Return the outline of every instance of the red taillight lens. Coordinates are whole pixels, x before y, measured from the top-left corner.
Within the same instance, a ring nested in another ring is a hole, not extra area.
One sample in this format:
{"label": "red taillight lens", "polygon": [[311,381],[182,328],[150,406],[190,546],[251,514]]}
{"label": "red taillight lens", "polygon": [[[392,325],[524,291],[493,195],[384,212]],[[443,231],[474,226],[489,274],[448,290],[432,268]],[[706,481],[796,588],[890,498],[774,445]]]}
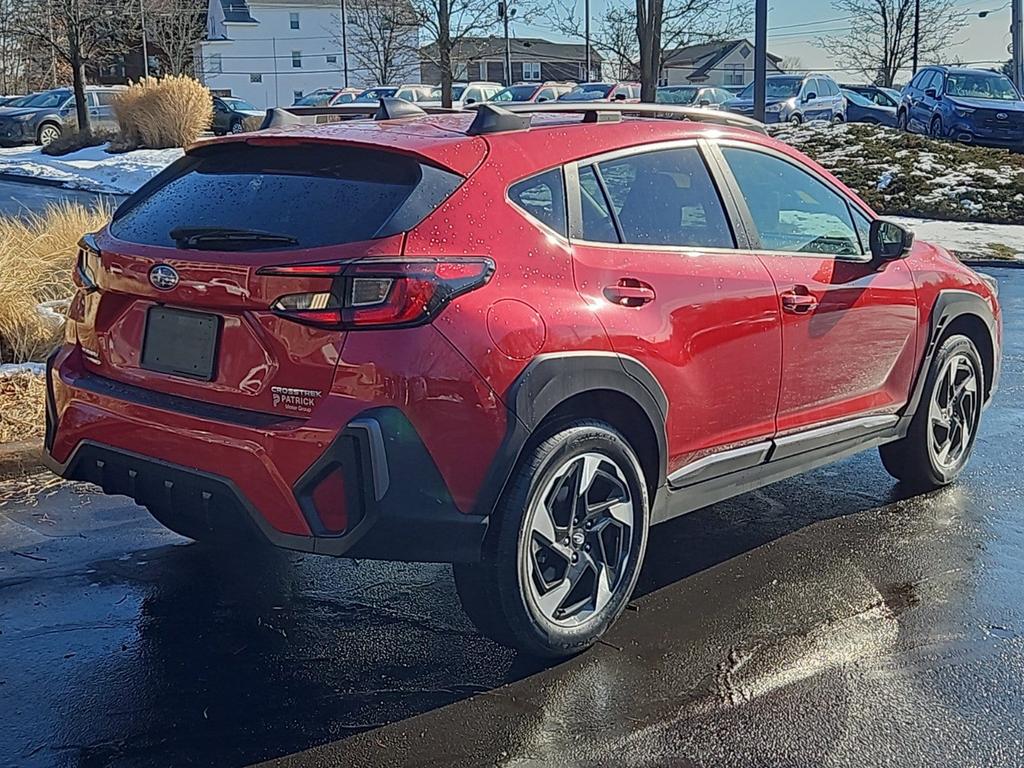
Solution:
{"label": "red taillight lens", "polygon": [[323,277],[332,279],[330,290],[281,295],[270,308],[279,315],[306,324],[350,330],[365,328],[408,327],[430,322],[452,299],[487,284],[494,271],[494,262],[487,258],[455,258],[451,259],[412,259],[408,260],[370,259],[345,263],[290,265],[262,268],[256,273],[263,276],[307,278]]}
{"label": "red taillight lens", "polygon": [[348,527],[348,513],[343,469],[339,465],[319,481],[312,493],[312,499],[317,515],[326,531],[333,534],[344,533]]}

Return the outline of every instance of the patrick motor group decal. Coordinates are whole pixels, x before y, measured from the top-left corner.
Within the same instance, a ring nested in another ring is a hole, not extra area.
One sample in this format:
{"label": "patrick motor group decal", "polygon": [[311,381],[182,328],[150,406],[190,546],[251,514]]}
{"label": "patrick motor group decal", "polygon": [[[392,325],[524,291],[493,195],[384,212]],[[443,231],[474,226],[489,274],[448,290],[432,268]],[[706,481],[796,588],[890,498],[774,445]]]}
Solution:
{"label": "patrick motor group decal", "polygon": [[271,390],[273,407],[295,412],[310,413],[322,395],[322,391],[286,387],[272,386]]}

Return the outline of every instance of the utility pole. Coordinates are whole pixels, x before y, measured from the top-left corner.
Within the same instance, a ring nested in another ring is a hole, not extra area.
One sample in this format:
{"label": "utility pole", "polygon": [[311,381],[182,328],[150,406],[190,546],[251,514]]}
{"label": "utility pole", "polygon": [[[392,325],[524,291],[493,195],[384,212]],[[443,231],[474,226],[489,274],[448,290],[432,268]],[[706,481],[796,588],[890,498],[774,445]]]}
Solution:
{"label": "utility pole", "polygon": [[591,41],[591,25],[590,0],[585,0],[585,56],[586,72],[583,80],[588,83],[592,78]]}
{"label": "utility pole", "polygon": [[139,0],[141,25],[142,43],[143,69],[145,78],[149,78],[149,64],[147,40],[145,9],[145,0]]}
{"label": "utility pole", "polygon": [[342,49],[343,71],[343,87],[349,87],[349,70],[348,57],[347,34],[347,25],[346,0],[340,0],[340,20]]}
{"label": "utility pole", "polygon": [[1012,43],[1012,71],[1014,83],[1020,91],[1024,88],[1024,30],[1022,26],[1024,22],[1024,0],[1012,0],[1012,19],[1011,23]]}
{"label": "utility pole", "polygon": [[755,7],[755,49],[754,72],[754,118],[762,122],[765,120],[767,63],[768,0],[756,0]]}
{"label": "utility pole", "polygon": [[509,25],[511,17],[515,15],[515,9],[510,7],[510,0],[499,0],[498,5],[498,14],[503,23],[504,45],[504,84],[506,87],[512,85],[512,69]]}
{"label": "utility pole", "polygon": [[915,0],[914,34],[912,64],[913,75],[917,74],[919,63],[920,27],[920,0]]}

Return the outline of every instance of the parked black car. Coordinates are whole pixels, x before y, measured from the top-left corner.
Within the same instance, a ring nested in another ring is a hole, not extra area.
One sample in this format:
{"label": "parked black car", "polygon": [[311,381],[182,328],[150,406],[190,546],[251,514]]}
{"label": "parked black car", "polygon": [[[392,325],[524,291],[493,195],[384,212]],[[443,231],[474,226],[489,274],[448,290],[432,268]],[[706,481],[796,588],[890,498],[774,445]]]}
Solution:
{"label": "parked black car", "polygon": [[265,111],[257,109],[254,105],[242,99],[234,97],[214,97],[214,113],[212,125],[212,130],[215,135],[224,135],[228,133],[240,133],[244,131],[246,118],[253,117],[259,118],[265,116]]}
{"label": "parked black car", "polygon": [[841,87],[844,90],[854,91],[879,106],[897,108],[901,99],[901,95],[900,91],[896,89],[873,85],[853,84],[842,84]]}
{"label": "parked black car", "polygon": [[897,110],[895,106],[881,106],[860,93],[846,89],[842,89],[843,94],[847,101],[847,121],[853,123],[865,123],[883,125],[896,128],[896,121]]}
{"label": "parked black car", "polygon": [[926,133],[938,138],[951,138],[957,141],[1024,150],[1024,101],[1014,84],[1004,75],[995,71],[939,66],[923,68],[904,89],[897,117],[899,127],[914,132]]}

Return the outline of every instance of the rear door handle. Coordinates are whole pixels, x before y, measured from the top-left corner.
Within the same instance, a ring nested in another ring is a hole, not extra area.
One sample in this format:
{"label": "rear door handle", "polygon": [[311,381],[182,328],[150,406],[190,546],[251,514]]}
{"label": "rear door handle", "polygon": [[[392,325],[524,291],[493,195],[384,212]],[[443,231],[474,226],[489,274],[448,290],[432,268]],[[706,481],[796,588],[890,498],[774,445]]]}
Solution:
{"label": "rear door handle", "polygon": [[818,302],[817,298],[799,290],[794,290],[781,294],[782,305],[783,311],[794,314],[806,314],[811,312],[818,306]]}
{"label": "rear door handle", "polygon": [[656,298],[656,294],[652,286],[635,278],[622,278],[614,285],[604,288],[604,294],[608,300],[617,305],[631,307],[638,307],[651,302]]}

